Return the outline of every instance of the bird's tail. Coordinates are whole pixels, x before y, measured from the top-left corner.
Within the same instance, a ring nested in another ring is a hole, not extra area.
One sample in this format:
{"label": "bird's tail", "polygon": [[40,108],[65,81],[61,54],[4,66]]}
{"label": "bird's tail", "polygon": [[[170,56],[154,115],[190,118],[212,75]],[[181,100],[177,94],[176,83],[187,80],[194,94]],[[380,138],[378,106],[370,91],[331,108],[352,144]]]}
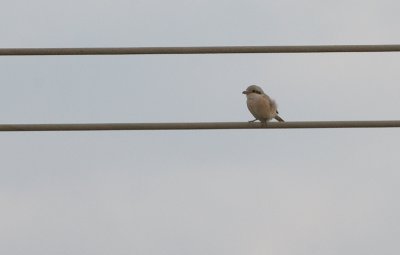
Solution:
{"label": "bird's tail", "polygon": [[277,121],[281,122],[285,122],[284,121],[279,115],[275,115],[275,117],[274,117]]}

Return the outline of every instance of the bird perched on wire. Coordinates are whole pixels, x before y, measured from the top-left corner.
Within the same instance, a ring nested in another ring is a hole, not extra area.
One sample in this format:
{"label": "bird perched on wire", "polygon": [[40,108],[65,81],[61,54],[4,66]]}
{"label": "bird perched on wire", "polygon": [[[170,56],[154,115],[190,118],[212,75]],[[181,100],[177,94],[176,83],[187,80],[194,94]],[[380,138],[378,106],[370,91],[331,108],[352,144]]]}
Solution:
{"label": "bird perched on wire", "polygon": [[247,106],[249,110],[256,119],[248,122],[254,122],[259,119],[262,123],[265,123],[273,118],[280,122],[285,122],[278,114],[277,106],[276,102],[269,97],[259,86],[255,85],[250,85],[245,91],[241,92],[246,95],[247,99]]}

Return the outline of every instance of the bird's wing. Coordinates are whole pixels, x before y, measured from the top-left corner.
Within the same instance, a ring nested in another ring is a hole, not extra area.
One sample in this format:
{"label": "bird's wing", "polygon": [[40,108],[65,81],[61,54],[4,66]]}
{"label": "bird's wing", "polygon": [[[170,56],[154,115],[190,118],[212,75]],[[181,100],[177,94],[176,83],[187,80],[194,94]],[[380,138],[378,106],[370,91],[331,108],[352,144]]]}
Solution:
{"label": "bird's wing", "polygon": [[276,112],[277,114],[277,105],[275,101],[269,98],[268,97],[269,102],[269,106],[272,112],[274,113]]}

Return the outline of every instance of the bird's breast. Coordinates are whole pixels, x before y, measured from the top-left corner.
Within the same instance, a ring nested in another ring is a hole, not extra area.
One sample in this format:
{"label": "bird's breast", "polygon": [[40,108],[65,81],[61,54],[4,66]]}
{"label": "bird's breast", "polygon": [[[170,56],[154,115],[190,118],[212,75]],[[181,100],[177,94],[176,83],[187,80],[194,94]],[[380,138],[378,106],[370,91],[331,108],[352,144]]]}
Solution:
{"label": "bird's breast", "polygon": [[255,118],[259,119],[268,120],[274,117],[274,114],[271,113],[271,109],[269,100],[267,98],[257,94],[253,95],[249,95],[247,98],[247,105],[249,110],[253,115]]}

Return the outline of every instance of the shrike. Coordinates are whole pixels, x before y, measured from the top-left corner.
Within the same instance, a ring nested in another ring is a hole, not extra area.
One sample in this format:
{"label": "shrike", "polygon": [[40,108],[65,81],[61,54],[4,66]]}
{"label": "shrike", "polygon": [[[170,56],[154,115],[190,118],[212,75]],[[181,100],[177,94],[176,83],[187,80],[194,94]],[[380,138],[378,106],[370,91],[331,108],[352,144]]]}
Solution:
{"label": "shrike", "polygon": [[247,106],[249,110],[256,119],[248,122],[255,122],[257,119],[264,123],[274,118],[280,122],[285,122],[278,114],[276,102],[267,95],[264,92],[259,86],[255,85],[250,85],[245,91],[241,92],[246,95],[247,99]]}

